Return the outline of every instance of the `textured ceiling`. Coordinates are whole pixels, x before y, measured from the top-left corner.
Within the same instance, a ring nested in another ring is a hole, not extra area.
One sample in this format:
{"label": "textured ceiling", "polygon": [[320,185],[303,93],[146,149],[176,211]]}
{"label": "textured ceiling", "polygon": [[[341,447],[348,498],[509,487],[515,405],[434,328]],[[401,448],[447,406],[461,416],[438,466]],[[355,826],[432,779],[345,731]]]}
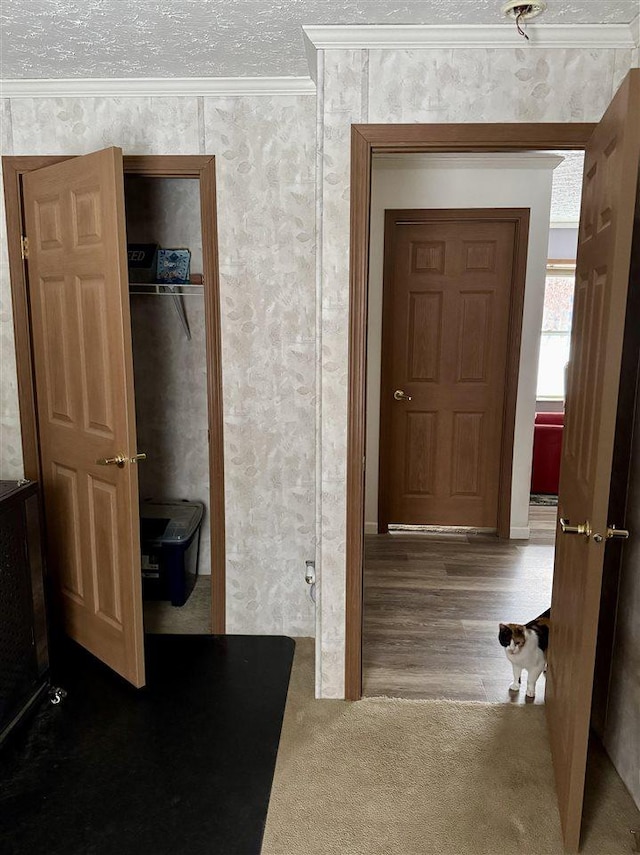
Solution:
{"label": "textured ceiling", "polygon": [[[1,50],[1,76],[6,79],[25,78],[296,76],[308,75],[301,30],[301,25],[338,24],[385,24],[502,23],[501,0],[357,0],[348,4],[345,0],[130,0],[0,0]],[[629,23],[638,12],[638,0],[548,0],[549,8],[543,17],[546,23]]]}

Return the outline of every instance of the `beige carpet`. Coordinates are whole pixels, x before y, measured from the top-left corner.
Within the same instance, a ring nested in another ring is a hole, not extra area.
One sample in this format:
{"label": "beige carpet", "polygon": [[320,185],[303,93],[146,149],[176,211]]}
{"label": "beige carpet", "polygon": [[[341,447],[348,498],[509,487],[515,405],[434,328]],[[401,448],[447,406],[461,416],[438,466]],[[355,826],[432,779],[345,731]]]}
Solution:
{"label": "beige carpet", "polygon": [[[498,705],[453,702],[368,699],[355,703],[313,700],[313,641],[305,639],[298,642],[263,847],[262,855],[439,855],[561,855],[562,849],[543,707]],[[587,855],[628,855],[631,851],[630,828],[640,828],[640,815],[607,759],[596,752],[589,785],[583,851]]]}

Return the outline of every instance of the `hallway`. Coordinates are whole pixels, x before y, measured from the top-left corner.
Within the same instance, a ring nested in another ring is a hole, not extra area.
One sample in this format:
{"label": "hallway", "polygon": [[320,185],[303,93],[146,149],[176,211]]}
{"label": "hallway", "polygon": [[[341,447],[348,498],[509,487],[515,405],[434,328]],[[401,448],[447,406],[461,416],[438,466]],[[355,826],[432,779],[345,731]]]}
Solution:
{"label": "hallway", "polygon": [[[394,697],[509,702],[508,686],[511,681],[511,669],[497,640],[498,622],[528,622],[549,607],[552,587],[556,507],[530,506],[530,541],[509,541],[482,534],[425,535],[409,533],[366,536],[363,653],[363,695],[371,697],[383,695]],[[536,703],[544,702],[544,676],[539,681]],[[515,702],[524,703],[524,689]]]}

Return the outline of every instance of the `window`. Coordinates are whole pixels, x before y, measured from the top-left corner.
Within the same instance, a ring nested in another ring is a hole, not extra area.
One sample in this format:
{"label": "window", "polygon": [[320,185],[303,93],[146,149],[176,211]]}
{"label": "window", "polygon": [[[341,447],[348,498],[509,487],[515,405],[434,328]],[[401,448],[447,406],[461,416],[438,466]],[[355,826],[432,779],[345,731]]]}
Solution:
{"label": "window", "polygon": [[565,367],[569,358],[571,324],[575,278],[574,270],[567,267],[556,269],[551,264],[547,270],[537,383],[537,399],[554,399],[565,400]]}

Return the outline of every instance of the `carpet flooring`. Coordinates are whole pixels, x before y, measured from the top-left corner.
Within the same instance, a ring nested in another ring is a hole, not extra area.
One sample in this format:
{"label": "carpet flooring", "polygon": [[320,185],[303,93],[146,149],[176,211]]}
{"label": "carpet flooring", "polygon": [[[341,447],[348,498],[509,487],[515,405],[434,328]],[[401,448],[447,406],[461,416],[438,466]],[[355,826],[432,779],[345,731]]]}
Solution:
{"label": "carpet flooring", "polygon": [[54,660],[55,683],[67,689],[67,697],[58,707],[45,703],[34,718],[0,752],[0,852],[4,855],[259,855],[287,693],[294,643],[283,637],[165,635],[145,638],[147,687],[137,691],[79,647],[70,643]]}
{"label": "carpet flooring", "polygon": [[[542,855],[559,855],[563,853],[543,707],[499,705],[431,700],[368,699],[355,703],[313,700],[313,643],[302,639],[297,646],[262,851],[262,855]],[[627,855],[631,852],[629,828],[639,828],[639,813],[606,756],[594,749],[587,791],[582,855]]]}

